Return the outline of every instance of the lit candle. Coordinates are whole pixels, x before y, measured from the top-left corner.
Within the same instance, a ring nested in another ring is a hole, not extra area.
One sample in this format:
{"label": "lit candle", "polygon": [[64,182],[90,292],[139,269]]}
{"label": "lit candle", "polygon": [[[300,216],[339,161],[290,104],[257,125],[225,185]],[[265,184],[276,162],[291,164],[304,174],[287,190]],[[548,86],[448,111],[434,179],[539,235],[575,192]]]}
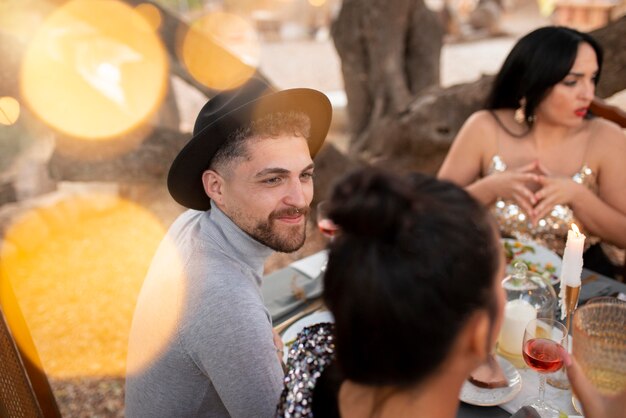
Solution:
{"label": "lit candle", "polygon": [[581,275],[583,264],[583,255],[585,235],[580,232],[576,224],[572,224],[568,234],[561,267],[560,282],[560,304],[562,312],[562,319],[577,306],[577,295],[581,285]]}
{"label": "lit candle", "polygon": [[573,287],[578,287],[581,283],[581,275],[583,264],[583,258],[582,256],[584,247],[585,235],[580,232],[576,224],[572,224],[571,228],[568,232],[568,236],[562,262],[560,280],[561,278],[561,288],[565,285]]}

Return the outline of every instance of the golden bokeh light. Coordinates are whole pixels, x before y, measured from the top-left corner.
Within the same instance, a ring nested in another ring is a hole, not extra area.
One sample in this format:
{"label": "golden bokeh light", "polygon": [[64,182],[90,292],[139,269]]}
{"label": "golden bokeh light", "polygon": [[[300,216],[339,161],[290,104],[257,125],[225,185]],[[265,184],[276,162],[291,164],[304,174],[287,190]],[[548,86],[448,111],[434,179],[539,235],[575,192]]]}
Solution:
{"label": "golden bokeh light", "polygon": [[234,88],[246,82],[255,72],[260,60],[260,47],[258,34],[250,22],[236,15],[223,12],[216,12],[208,14],[193,22],[183,39],[181,47],[179,48],[182,60],[190,73],[197,81],[212,89],[221,90]]}
{"label": "golden bokeh light", "polygon": [[147,3],[141,3],[134,8],[148,23],[155,31],[158,30],[162,22],[162,18],[159,9],[155,6],[151,4]]}
{"label": "golden bokeh light", "polygon": [[53,11],[36,31],[24,54],[21,78],[21,91],[29,107],[50,126],[71,137],[94,140],[114,138],[135,128],[155,113],[162,101],[166,90],[168,73],[166,53],[154,30],[136,10],[118,0],[71,0]]}
{"label": "golden bokeh light", "polygon": [[309,4],[315,7],[320,7],[327,3],[325,2],[328,0],[308,0]]}
{"label": "golden bokeh light", "polygon": [[2,33],[9,35],[23,44],[32,39],[33,33],[33,29],[39,26],[42,22],[45,16],[53,11],[55,7],[54,3],[48,0],[30,0],[26,1],[0,1],[0,29]]}
{"label": "golden bokeh light", "polygon": [[175,243],[166,236],[155,254],[153,264],[148,272],[138,303],[139,307],[135,313],[133,328],[129,340],[129,348],[127,370],[127,376],[136,373],[142,372],[146,366],[157,360],[159,356],[172,340],[173,333],[177,326],[185,295],[185,289],[183,285],[186,281],[184,275],[182,261]]}
{"label": "golden bokeh light", "polygon": [[4,125],[8,126],[12,125],[16,122],[19,117],[20,111],[20,106],[18,101],[12,97],[7,96],[3,97],[0,97],[0,125]]}
{"label": "golden bokeh light", "polygon": [[[149,212],[137,205],[111,194],[89,194],[63,198],[53,204],[30,211],[17,219],[7,228],[0,250],[0,299],[4,308],[14,292],[47,373],[62,378],[67,377],[104,375],[123,376],[125,372],[128,338],[133,313],[138,294],[154,253],[165,232],[160,222]],[[163,324],[163,333],[173,329]]]}

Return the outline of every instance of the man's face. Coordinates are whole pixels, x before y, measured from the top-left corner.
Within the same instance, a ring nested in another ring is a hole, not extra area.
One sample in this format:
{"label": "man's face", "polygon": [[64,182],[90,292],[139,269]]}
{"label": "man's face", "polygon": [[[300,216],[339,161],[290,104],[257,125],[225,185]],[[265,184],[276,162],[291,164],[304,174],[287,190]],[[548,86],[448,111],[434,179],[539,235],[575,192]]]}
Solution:
{"label": "man's face", "polygon": [[313,194],[313,164],[305,138],[287,135],[251,140],[246,144],[249,157],[247,160],[236,160],[226,169],[227,173],[219,173],[220,180],[220,192],[218,196],[211,196],[214,201],[227,216],[244,231],[253,238],[276,251],[285,252],[292,252],[302,247],[306,237],[306,223]]}

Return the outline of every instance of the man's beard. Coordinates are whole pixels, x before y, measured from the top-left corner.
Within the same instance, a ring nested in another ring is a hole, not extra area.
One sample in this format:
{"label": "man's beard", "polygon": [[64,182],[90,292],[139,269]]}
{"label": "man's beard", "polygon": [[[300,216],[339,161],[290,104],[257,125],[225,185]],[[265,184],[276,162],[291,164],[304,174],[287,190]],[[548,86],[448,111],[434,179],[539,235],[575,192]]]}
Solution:
{"label": "man's beard", "polygon": [[[306,223],[310,209],[307,207],[296,209],[295,208],[272,212],[267,220],[262,221],[257,224],[252,231],[246,231],[251,237],[277,252],[291,253],[299,249],[303,246],[306,239]],[[296,214],[303,214],[305,222],[286,228],[280,233],[276,229],[277,218],[284,216],[292,216]]]}

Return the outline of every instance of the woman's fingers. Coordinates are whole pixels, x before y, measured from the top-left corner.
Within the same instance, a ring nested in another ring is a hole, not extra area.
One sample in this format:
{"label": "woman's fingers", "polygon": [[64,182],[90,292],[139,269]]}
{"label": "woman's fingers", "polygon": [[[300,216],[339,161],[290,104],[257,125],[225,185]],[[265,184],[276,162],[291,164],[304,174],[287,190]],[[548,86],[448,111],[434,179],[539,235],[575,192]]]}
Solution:
{"label": "woman's fingers", "polygon": [[549,197],[542,198],[539,202],[534,208],[536,220],[543,218],[556,205],[559,204],[558,200],[553,193],[552,195],[548,195]]}
{"label": "woman's fingers", "polygon": [[586,377],[583,373],[575,359],[568,354],[566,354],[566,371],[571,385],[576,396],[582,403],[585,415],[591,417],[600,417],[601,407],[600,400],[600,396],[597,390]]}
{"label": "woman's fingers", "polygon": [[615,395],[602,395],[586,376],[574,358],[570,355],[566,353],[565,358],[566,371],[573,391],[582,404],[584,415],[588,418],[623,418],[626,410],[626,389]]}
{"label": "woman's fingers", "polygon": [[522,210],[524,212],[531,218],[534,216],[534,211],[533,206],[528,199],[527,195],[522,192],[513,192],[513,199]]}
{"label": "woman's fingers", "polygon": [[547,167],[538,161],[537,162],[537,168],[543,176],[551,176],[552,174],[552,173]]}
{"label": "woman's fingers", "polygon": [[535,170],[538,169],[538,161],[535,160],[530,163],[520,167],[516,168],[514,171],[521,173],[524,172],[530,172]]}
{"label": "woman's fingers", "polygon": [[540,181],[540,177],[542,176],[535,174],[537,173],[519,172],[521,173],[515,173],[515,178],[519,181],[521,181],[529,183],[539,183]]}

